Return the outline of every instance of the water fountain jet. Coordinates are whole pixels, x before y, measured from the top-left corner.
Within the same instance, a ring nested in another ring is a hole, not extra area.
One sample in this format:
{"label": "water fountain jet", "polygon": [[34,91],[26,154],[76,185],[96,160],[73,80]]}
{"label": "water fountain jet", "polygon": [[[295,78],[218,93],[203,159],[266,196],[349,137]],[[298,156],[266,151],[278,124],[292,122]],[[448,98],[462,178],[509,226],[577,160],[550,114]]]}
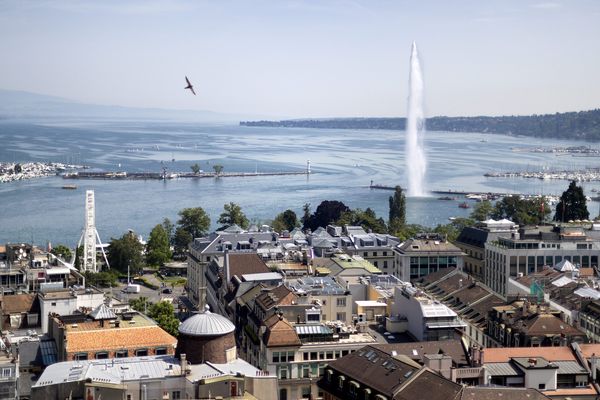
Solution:
{"label": "water fountain jet", "polygon": [[423,144],[423,137],[425,130],[425,121],[423,95],[424,89],[422,73],[419,60],[416,42],[413,42],[411,50],[409,81],[409,86],[408,109],[406,123],[406,158],[406,172],[408,180],[408,196],[415,197],[426,196],[427,194],[425,187],[425,176],[427,164]]}

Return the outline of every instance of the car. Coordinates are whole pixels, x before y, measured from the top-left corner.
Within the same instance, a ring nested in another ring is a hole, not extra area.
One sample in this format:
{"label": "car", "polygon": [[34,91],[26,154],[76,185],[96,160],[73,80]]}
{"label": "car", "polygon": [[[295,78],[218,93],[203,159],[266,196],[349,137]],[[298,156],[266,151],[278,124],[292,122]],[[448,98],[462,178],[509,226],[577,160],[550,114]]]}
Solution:
{"label": "car", "polygon": [[172,289],[170,288],[164,288],[163,290],[162,288],[162,293],[166,294],[170,294],[172,293]]}

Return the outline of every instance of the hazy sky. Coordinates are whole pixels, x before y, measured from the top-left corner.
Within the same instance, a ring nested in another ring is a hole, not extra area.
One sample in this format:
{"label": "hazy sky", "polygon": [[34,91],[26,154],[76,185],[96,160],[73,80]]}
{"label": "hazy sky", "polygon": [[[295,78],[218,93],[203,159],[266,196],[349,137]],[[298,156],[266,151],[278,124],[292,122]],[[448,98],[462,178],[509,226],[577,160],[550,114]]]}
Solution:
{"label": "hazy sky", "polygon": [[[595,0],[571,1],[377,1],[373,0],[173,1],[159,0],[119,1],[0,0],[0,89],[24,90],[99,104],[180,109],[202,109],[220,112],[295,117],[361,116],[405,116],[410,48],[413,39],[418,45],[425,73],[427,115],[490,115],[548,113],[600,108],[600,2]],[[197,97],[183,90],[185,74],[196,85]]]}

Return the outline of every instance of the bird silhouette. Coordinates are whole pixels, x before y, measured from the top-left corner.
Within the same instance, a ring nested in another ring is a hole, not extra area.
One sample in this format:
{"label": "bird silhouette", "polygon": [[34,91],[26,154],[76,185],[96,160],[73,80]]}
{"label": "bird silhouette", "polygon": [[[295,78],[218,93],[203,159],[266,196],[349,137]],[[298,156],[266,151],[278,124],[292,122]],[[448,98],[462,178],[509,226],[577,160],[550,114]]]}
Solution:
{"label": "bird silhouette", "polygon": [[191,93],[192,92],[195,96],[196,94],[193,88],[193,85],[192,85],[187,77],[187,75],[185,78],[187,85],[184,89],[190,89]]}

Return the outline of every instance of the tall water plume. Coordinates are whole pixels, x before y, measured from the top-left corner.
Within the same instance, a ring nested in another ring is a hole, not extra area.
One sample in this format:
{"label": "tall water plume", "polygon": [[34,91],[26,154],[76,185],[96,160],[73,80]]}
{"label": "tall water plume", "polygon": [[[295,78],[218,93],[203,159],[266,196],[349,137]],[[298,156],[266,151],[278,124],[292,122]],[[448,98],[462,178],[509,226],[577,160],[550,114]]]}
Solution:
{"label": "tall water plume", "polygon": [[411,52],[410,62],[409,85],[408,110],[406,124],[406,144],[405,149],[406,170],[408,181],[408,195],[413,197],[424,196],[427,194],[424,185],[426,169],[426,159],[423,144],[423,137],[425,130],[425,122],[423,98],[424,87],[422,73],[420,65],[416,43],[413,41]]}

